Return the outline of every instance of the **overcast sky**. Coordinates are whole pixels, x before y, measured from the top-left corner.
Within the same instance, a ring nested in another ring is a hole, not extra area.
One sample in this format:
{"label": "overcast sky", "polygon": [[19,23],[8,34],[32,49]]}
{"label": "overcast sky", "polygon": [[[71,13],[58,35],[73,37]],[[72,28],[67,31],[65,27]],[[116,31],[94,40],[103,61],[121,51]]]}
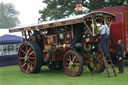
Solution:
{"label": "overcast sky", "polygon": [[1,2],[8,3],[13,3],[11,4],[15,5],[15,9],[20,12],[19,16],[18,16],[21,23],[21,25],[26,25],[36,23],[38,22],[38,18],[40,17],[39,13],[39,9],[43,9],[46,5],[41,2],[44,0],[0,0],[0,4]]}

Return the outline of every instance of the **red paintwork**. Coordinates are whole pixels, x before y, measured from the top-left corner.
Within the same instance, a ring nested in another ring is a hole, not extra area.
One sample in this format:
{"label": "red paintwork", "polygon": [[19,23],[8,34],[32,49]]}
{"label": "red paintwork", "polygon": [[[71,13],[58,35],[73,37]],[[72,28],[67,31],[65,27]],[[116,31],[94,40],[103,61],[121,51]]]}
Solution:
{"label": "red paintwork", "polygon": [[68,51],[70,50],[70,44],[61,44],[56,46],[59,48],[56,48],[55,52],[54,50],[54,56],[55,54],[53,61],[56,61],[63,60],[64,54]]}
{"label": "red paintwork", "polygon": [[122,39],[126,48],[126,53],[128,53],[128,6],[118,6],[114,7],[110,7],[101,9],[93,10],[96,11],[104,11],[109,12],[115,15],[116,17],[115,21],[113,22],[110,28],[112,36],[116,43],[117,45],[117,41],[120,39]]}
{"label": "red paintwork", "polygon": [[67,32],[64,34],[65,40],[65,41],[61,43],[59,42],[57,37],[59,37],[57,35],[53,35],[45,36],[44,39],[44,44],[46,45],[50,45],[49,41],[48,43],[48,38],[51,37],[53,38],[53,42],[50,44],[56,45],[55,48],[57,49],[54,49],[54,55],[52,57],[52,61],[59,61],[63,60],[64,54],[68,51],[70,50],[70,44],[72,39],[70,38],[72,37],[71,32]]}

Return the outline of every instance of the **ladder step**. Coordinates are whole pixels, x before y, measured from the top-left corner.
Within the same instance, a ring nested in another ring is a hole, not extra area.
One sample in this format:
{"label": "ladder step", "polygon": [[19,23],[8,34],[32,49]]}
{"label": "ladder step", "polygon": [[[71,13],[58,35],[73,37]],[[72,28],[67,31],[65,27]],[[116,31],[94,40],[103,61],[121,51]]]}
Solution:
{"label": "ladder step", "polygon": [[117,74],[115,70],[114,65],[110,57],[108,58],[110,59],[105,59],[104,57],[104,63],[106,63],[106,65],[105,66],[107,71],[108,77],[111,77],[111,73],[109,72],[109,68],[107,67],[111,67],[111,68],[113,72],[114,76],[117,76]]}
{"label": "ladder step", "polygon": [[[114,76],[117,76],[117,74],[114,67],[113,63],[110,56],[106,57],[102,56],[105,67],[109,78],[110,76],[111,78],[111,75],[109,71],[109,68],[108,67],[110,66],[113,72]],[[104,55],[103,51],[100,45],[99,44],[100,51],[101,49],[101,54]]]}

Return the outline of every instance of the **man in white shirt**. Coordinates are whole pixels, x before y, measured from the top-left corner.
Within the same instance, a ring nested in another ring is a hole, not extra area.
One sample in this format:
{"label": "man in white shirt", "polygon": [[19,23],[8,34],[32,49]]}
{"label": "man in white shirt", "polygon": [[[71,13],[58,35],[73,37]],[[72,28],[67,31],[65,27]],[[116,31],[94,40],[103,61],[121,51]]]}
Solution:
{"label": "man in white shirt", "polygon": [[104,21],[101,22],[102,26],[101,26],[99,31],[101,38],[101,44],[104,54],[105,58],[106,57],[110,56],[109,49],[109,38],[110,30],[108,26],[109,25],[104,24]]}

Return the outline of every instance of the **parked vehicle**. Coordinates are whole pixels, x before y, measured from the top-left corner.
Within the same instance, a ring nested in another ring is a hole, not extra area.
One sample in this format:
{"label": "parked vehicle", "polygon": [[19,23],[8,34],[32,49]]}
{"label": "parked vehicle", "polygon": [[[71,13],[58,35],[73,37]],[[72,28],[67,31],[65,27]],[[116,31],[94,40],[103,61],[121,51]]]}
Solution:
{"label": "parked vehicle", "polygon": [[[22,32],[22,39],[23,41],[19,48],[18,54],[18,58],[19,66],[22,72],[30,74],[31,73],[36,73],[40,71],[41,67],[42,66],[46,65],[51,69],[64,69],[67,74],[71,76],[80,76],[83,70],[83,66],[86,65],[92,73],[93,72],[98,72],[100,73],[104,71],[105,67],[103,59],[102,60],[103,56],[102,50],[99,44],[100,42],[99,36],[97,33],[99,29],[100,21],[103,20],[109,25],[111,25],[111,23],[115,18],[115,16],[109,13],[105,12],[99,12],[93,12],[86,14],[81,15],[77,15],[77,16],[53,21],[49,21],[43,22],[39,24],[31,25],[23,27],[18,27],[8,30],[11,32]],[[76,26],[79,27],[79,25],[82,25],[83,32],[80,33],[81,37],[81,41],[77,43],[76,44],[76,50],[71,50],[70,46],[75,34],[73,31]]]}

